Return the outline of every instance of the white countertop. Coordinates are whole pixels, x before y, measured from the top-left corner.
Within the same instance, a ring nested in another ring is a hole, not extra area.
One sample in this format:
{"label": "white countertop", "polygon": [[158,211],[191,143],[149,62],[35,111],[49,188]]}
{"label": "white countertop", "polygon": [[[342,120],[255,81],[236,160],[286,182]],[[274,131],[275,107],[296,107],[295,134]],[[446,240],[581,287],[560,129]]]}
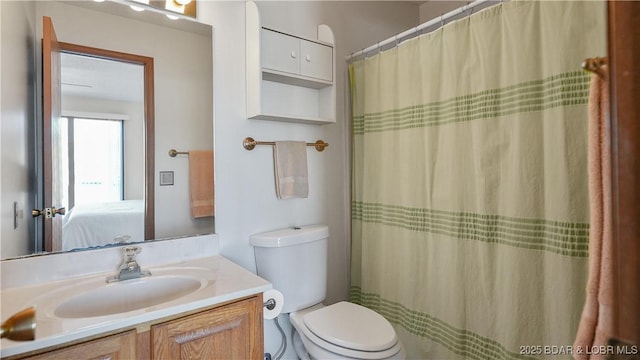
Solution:
{"label": "white countertop", "polygon": [[225,302],[263,292],[272,288],[270,283],[218,254],[204,257],[186,259],[179,262],[161,264],[145,267],[144,262],[140,261],[141,269],[151,271],[152,276],[161,276],[177,272],[188,272],[202,278],[202,285],[198,290],[177,299],[149,307],[117,314],[84,318],[61,318],[54,315],[54,310],[62,301],[67,299],[68,292],[82,291],[82,286],[95,286],[90,284],[104,283],[107,275],[114,275],[114,271],[78,276],[8,288],[3,288],[0,294],[2,321],[17,312],[30,306],[36,306],[36,340],[20,342],[2,339],[0,345],[0,356],[5,357],[61,344],[91,336],[111,332],[160,319],[208,307]]}

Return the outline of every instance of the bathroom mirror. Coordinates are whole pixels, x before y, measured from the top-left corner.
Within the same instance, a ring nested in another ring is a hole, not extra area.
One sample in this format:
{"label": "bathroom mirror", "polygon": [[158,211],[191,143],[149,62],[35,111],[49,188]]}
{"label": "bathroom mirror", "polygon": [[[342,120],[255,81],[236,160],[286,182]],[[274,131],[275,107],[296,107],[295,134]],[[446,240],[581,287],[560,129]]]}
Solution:
{"label": "bathroom mirror", "polygon": [[[42,72],[40,44],[43,15],[51,18],[60,42],[153,58],[154,92],[154,130],[146,134],[141,129],[127,130],[123,124],[129,125],[145,116],[144,106],[137,110],[127,110],[123,107],[110,107],[116,100],[87,94],[77,90],[92,90],[86,81],[114,82],[120,64],[104,64],[112,74],[106,76],[97,71],[99,63],[84,61],[97,59],[65,59],[64,66],[74,74],[63,88],[74,90],[73,99],[63,99],[62,117],[74,117],[73,123],[80,124],[80,119],[103,117],[106,123],[112,115],[120,115],[120,128],[113,130],[92,130],[101,134],[114,133],[115,148],[123,151],[119,156],[123,162],[110,166],[117,169],[115,177],[134,178],[134,180],[120,181],[121,188],[114,190],[117,200],[142,199],[141,190],[149,179],[153,179],[146,186],[153,186],[154,240],[214,233],[214,216],[192,217],[190,210],[189,150],[213,151],[212,26],[181,18],[173,21],[163,13],[151,11],[136,12],[120,2],[66,1],[30,1],[15,5],[3,4],[2,23],[3,51],[5,35],[19,28],[33,27],[31,43],[25,42],[24,54],[33,52],[33,67],[27,70],[35,75]],[[42,81],[29,78],[35,83],[33,119],[27,120],[24,138],[15,147],[24,149],[36,159],[26,158],[30,169],[21,169],[25,178],[35,177],[28,193],[22,199],[5,189],[5,178],[19,178],[3,172],[2,199],[13,199],[13,221],[2,221],[1,255],[3,259],[38,253],[44,251],[43,230],[31,216],[31,209],[58,205],[44,204],[38,191],[49,185],[41,173],[42,111]],[[145,143],[150,141],[156,145],[149,155],[154,163],[154,170],[150,177],[144,174],[145,158],[141,153]],[[27,13],[20,24],[4,21],[11,11],[5,11],[5,7],[20,6],[19,14]],[[99,156],[111,156],[98,148],[98,140],[93,140],[94,150],[77,151],[100,163]],[[85,177],[86,192],[101,196],[105,190],[92,190],[94,174]],[[124,238],[116,236],[107,244],[88,244],[89,247],[108,245],[125,241],[142,241],[127,237],[123,231]],[[10,161],[11,156],[3,145],[2,158],[4,168]],[[125,88],[135,87],[123,83],[139,76],[127,74],[124,79],[115,82],[124,84]],[[185,153],[170,158],[170,148]],[[6,98],[3,84],[3,107],[12,100]],[[69,207],[64,217],[75,213],[74,207]],[[68,179],[64,179],[63,186],[68,188]],[[78,137],[86,140],[89,134]],[[74,251],[84,246],[74,246]],[[136,101],[118,100],[127,103]],[[136,195],[123,195],[128,192]]]}

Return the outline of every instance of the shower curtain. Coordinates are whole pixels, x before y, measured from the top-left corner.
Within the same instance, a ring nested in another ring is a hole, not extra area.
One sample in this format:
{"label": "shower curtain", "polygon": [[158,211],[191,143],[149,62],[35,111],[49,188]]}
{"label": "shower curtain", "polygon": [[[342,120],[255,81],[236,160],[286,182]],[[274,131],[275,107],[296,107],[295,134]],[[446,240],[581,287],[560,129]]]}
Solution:
{"label": "shower curtain", "polygon": [[353,145],[351,300],[378,311],[394,325],[411,358],[432,359],[479,359],[568,358],[579,349],[572,348],[585,295],[589,225],[586,154],[588,75],[579,67],[583,59],[605,53],[605,3],[598,1],[505,2],[350,65]]}

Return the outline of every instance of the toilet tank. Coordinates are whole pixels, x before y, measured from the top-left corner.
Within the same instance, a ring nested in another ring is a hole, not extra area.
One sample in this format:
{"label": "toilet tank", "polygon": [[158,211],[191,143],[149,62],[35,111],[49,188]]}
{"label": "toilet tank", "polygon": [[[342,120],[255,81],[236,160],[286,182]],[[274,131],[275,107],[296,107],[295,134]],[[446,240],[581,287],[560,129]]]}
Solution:
{"label": "toilet tank", "polygon": [[295,227],[256,234],[250,236],[250,244],[254,246],[257,271],[258,275],[272,283],[274,288],[282,293],[284,298],[283,313],[288,313],[303,309],[322,302],[326,294],[327,255],[327,242],[329,234],[327,225],[310,225],[301,227]]}

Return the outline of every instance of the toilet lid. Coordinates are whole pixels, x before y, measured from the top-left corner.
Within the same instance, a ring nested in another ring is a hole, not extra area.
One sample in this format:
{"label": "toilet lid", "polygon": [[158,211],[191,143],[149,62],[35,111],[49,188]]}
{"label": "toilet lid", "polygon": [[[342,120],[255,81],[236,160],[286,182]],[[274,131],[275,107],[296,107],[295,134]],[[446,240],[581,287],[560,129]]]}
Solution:
{"label": "toilet lid", "polygon": [[345,348],[363,351],[381,351],[389,348],[396,344],[397,337],[394,329],[386,319],[374,311],[359,305],[347,302],[341,302],[313,311],[304,315],[303,320],[308,329],[320,338],[328,342]]}

